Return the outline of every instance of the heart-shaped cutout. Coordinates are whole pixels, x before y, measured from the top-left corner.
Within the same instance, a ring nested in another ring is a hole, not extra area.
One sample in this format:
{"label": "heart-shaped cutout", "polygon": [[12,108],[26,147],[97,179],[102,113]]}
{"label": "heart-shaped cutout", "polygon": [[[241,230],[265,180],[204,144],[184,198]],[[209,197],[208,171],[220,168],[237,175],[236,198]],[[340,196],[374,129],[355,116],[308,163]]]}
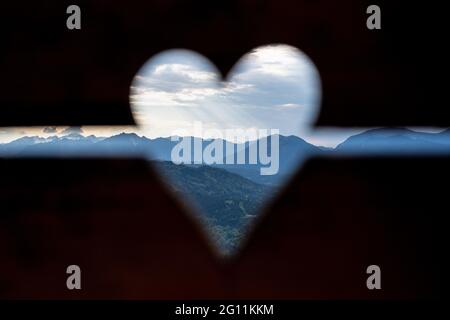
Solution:
{"label": "heart-shaped cutout", "polygon": [[226,82],[222,81],[220,74],[211,62],[197,53],[186,50],[170,50],[152,57],[138,72],[131,86],[130,102],[134,117],[140,128],[138,134],[148,139],[146,145],[152,164],[160,174],[166,184],[191,210],[194,216],[200,220],[222,254],[229,254],[235,251],[264,208],[290,179],[306,157],[322,150],[300,138],[310,135],[311,126],[318,113],[321,94],[319,73],[311,60],[298,49],[285,45],[272,45],[258,48],[244,56],[231,71]]}
{"label": "heart-shaped cutout", "polygon": [[[296,171],[304,159],[314,154],[347,156],[376,155],[449,155],[449,131],[436,128],[418,128],[414,130],[402,128],[360,128],[348,129],[326,128],[310,130],[318,109],[320,97],[320,83],[318,73],[311,61],[297,49],[282,45],[257,48],[243,58],[231,72],[227,82],[222,82],[218,72],[208,60],[194,52],[183,50],[171,50],[158,55],[144,65],[132,85],[131,100],[134,115],[141,128],[131,127],[53,127],[0,128],[0,157],[109,157],[148,156],[167,184],[192,210],[193,216],[198,217],[217,244],[221,253],[233,253],[260,215],[262,210]],[[181,139],[196,135],[196,139]],[[199,143],[204,137],[220,139],[207,139]],[[177,135],[173,142],[169,137]],[[236,139],[235,143],[223,143]]]}

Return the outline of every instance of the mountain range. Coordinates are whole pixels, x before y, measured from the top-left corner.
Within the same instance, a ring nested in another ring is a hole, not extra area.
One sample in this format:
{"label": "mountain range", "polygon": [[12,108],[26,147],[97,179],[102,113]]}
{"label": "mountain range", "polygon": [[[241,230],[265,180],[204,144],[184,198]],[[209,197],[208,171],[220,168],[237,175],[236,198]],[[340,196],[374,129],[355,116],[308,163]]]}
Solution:
{"label": "mountain range", "polygon": [[[105,138],[90,136],[85,137],[79,134],[73,133],[61,137],[55,136],[44,138],[35,136],[21,138],[6,144],[0,144],[0,155],[17,156],[44,156],[48,155],[64,157],[68,156],[143,155],[149,158],[165,184],[190,208],[194,208],[193,212],[200,218],[222,253],[232,252],[237,246],[245,231],[256,216],[260,208],[276,194],[278,187],[291,171],[296,169],[299,162],[308,154],[322,150],[295,136],[279,136],[279,164],[280,172],[272,176],[260,176],[260,169],[263,164],[217,165],[208,166],[203,164],[175,165],[171,160],[171,154],[172,150],[178,142],[167,138],[150,139],[138,136],[134,133],[124,133]],[[233,148],[238,154],[243,152],[248,160],[249,150],[255,142],[259,146],[260,141],[254,141],[241,144],[234,144]],[[212,141],[196,138],[192,138],[192,142],[202,143],[202,150]],[[270,150],[272,140],[268,138],[268,150]],[[223,153],[226,156],[225,143]]]}
{"label": "mountain range", "polygon": [[[315,146],[296,136],[287,136],[279,135],[279,174],[264,176],[260,174],[261,163],[253,164],[215,164],[214,166],[242,176],[257,183],[278,186],[299,166],[299,162],[314,154],[322,154],[328,152],[378,152],[382,153],[397,152],[448,152],[450,148],[450,129],[437,133],[419,132],[404,128],[382,128],[368,130],[359,134],[351,136],[340,144],[334,149]],[[171,153],[178,141],[171,141],[171,137],[150,139],[133,133],[123,133],[109,137],[84,136],[77,133],[72,133],[64,136],[53,136],[46,138],[35,136],[23,137],[8,143],[0,144],[0,156],[40,156],[44,155],[61,156],[134,156],[145,156],[152,160],[171,161]],[[250,145],[261,143],[259,140],[241,144],[233,143],[233,149],[236,153],[243,152],[248,160]],[[192,138],[192,144],[201,142],[203,151],[212,140],[197,138]],[[272,139],[268,139],[269,151]],[[224,146],[223,152],[224,158],[227,152]],[[220,140],[225,147],[224,141]],[[193,156],[193,146],[191,150]]]}
{"label": "mountain range", "polygon": [[[55,136],[44,138],[35,136],[31,137],[24,137],[5,144],[0,144],[0,155],[17,156],[37,156],[48,155],[65,157],[66,156],[109,156],[113,155],[122,156],[143,155],[152,160],[171,161],[171,153],[173,149],[179,142],[166,138],[149,139],[134,133],[123,133],[106,138],[98,137],[92,135],[85,137],[79,134],[72,133],[61,137]],[[240,175],[257,183],[280,186],[301,161],[311,154],[324,152],[321,148],[312,145],[297,136],[285,136],[279,135],[279,170],[278,174],[265,176],[260,174],[261,167],[267,166],[260,163],[254,164],[218,164],[212,166]],[[248,160],[250,144],[260,144],[259,140],[240,144],[232,144],[236,154],[234,159],[236,160],[239,153],[244,153]],[[201,143],[203,151],[212,140],[197,138],[192,138],[192,146],[194,141]],[[225,141],[220,140],[224,145],[223,153],[226,157]],[[268,138],[268,151],[272,140]],[[194,148],[192,147],[192,160],[194,157]]]}
{"label": "mountain range", "polygon": [[[260,174],[261,163],[251,164],[215,164],[210,166],[202,164],[175,165],[171,160],[171,151],[178,142],[167,138],[148,139],[133,133],[124,133],[109,137],[84,136],[76,133],[45,138],[34,136],[21,138],[9,143],[0,144],[0,156],[74,156],[143,155],[148,157],[161,176],[163,182],[190,208],[194,208],[193,212],[200,218],[222,253],[232,252],[238,245],[246,230],[257,215],[260,208],[276,194],[283,182],[293,174],[301,162],[309,156],[329,152],[343,153],[350,152],[363,153],[416,152],[420,150],[426,152],[450,153],[450,129],[439,133],[424,133],[401,128],[384,128],[370,130],[350,137],[333,149],[329,149],[315,146],[296,136],[279,136],[279,172],[274,175],[264,176]],[[241,144],[234,144],[233,149],[245,153],[247,160],[252,143],[259,146],[260,140]],[[202,151],[211,141],[198,138],[191,139],[202,144]],[[268,140],[269,151],[272,139]],[[222,153],[226,155],[225,148]]]}
{"label": "mountain range", "polygon": [[154,168],[159,172],[163,182],[174,192],[187,208],[193,208],[192,212],[199,218],[215,241],[221,252],[226,253],[235,249],[244,233],[256,216],[259,210],[264,203],[273,197],[275,190],[270,187],[256,183],[238,175],[225,170],[204,165],[176,165],[168,161],[151,161]]}
{"label": "mountain range", "polygon": [[335,151],[354,152],[394,152],[398,153],[407,152],[449,152],[450,148],[450,129],[437,133],[419,132],[404,128],[381,128],[379,129],[373,129],[350,137],[335,148]]}

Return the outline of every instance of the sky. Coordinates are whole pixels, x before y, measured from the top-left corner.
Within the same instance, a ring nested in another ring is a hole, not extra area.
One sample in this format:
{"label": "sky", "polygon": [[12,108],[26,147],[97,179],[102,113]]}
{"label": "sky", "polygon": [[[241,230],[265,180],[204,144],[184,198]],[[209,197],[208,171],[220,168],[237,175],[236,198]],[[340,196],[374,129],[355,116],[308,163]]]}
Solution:
{"label": "sky", "polygon": [[[54,135],[61,136],[70,133],[79,133],[84,135],[109,136],[123,132],[135,132],[149,138],[192,135],[207,138],[214,137],[228,129],[277,129],[281,135],[296,135],[315,145],[334,147],[349,137],[369,129],[363,128],[347,129],[327,128],[312,130],[312,125],[319,114],[322,92],[319,71],[309,57],[296,48],[285,45],[271,45],[258,48],[243,56],[224,79],[218,70],[208,59],[197,53],[182,49],[164,51],[148,60],[138,72],[133,81],[130,90],[130,106],[139,128],[131,127],[56,127],[0,128],[0,144],[25,136],[35,136],[48,137]],[[197,123],[201,123],[202,131],[194,130]]]}
{"label": "sky", "polygon": [[130,100],[135,119],[143,128],[143,134],[150,138],[176,135],[180,128],[190,135],[196,135],[193,130],[195,121],[201,122],[203,130],[202,137],[208,138],[212,136],[206,130],[247,129],[278,129],[282,135],[303,136],[318,115],[321,95],[321,87],[319,73],[311,60],[298,49],[284,45],[274,45],[255,49],[238,61],[224,81],[220,73],[209,60],[194,52],[185,50],[170,50],[157,55],[142,67],[132,84]]}

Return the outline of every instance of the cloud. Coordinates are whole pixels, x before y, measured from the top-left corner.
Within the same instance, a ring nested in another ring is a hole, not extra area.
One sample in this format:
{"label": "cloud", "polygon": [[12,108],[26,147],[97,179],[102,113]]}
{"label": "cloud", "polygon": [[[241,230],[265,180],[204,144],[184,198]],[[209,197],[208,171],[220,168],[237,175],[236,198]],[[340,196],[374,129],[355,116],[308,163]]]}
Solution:
{"label": "cloud", "polygon": [[288,103],[286,104],[285,104],[274,106],[278,109],[287,109],[285,110],[294,109],[298,109],[303,107],[302,105],[293,103]]}
{"label": "cloud", "polygon": [[169,135],[174,123],[191,123],[201,120],[206,127],[213,124],[217,129],[258,127],[268,129],[280,129],[280,133],[288,135],[292,134],[301,135],[301,128],[310,124],[318,112],[321,92],[319,75],[314,65],[307,56],[295,48],[283,45],[260,47],[242,58],[228,76],[226,82],[221,81],[219,72],[208,60],[196,53],[183,50],[173,50],[160,54],[141,69],[132,84],[130,99],[135,117],[147,130],[146,135],[152,137]]}
{"label": "cloud", "polygon": [[44,127],[42,131],[42,132],[47,133],[55,133],[57,132],[57,128],[53,126],[51,127]]}
{"label": "cloud", "polygon": [[79,126],[72,126],[67,128],[61,132],[61,135],[76,134],[82,134],[84,133],[81,127]]}

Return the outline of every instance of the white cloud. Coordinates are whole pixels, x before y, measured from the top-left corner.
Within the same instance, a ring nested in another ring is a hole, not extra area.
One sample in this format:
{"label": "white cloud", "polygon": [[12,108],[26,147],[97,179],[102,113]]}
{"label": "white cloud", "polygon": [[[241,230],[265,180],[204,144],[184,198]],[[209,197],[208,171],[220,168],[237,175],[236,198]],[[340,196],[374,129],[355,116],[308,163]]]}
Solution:
{"label": "white cloud", "polygon": [[296,109],[303,108],[303,106],[299,104],[292,103],[288,103],[286,104],[285,104],[274,106],[278,109]]}
{"label": "white cloud", "polygon": [[173,128],[173,123],[190,123],[201,120],[205,125],[222,129],[239,127],[246,128],[255,126],[267,129],[280,129],[281,134],[300,134],[305,126],[313,121],[317,113],[321,93],[319,75],[313,64],[303,53],[292,47],[280,45],[264,47],[255,50],[243,57],[229,75],[226,83],[220,82],[220,75],[211,63],[203,57],[193,52],[173,50],[159,55],[144,66],[133,83],[131,101],[137,120],[147,128],[147,136],[154,137],[169,134],[168,130]]}

